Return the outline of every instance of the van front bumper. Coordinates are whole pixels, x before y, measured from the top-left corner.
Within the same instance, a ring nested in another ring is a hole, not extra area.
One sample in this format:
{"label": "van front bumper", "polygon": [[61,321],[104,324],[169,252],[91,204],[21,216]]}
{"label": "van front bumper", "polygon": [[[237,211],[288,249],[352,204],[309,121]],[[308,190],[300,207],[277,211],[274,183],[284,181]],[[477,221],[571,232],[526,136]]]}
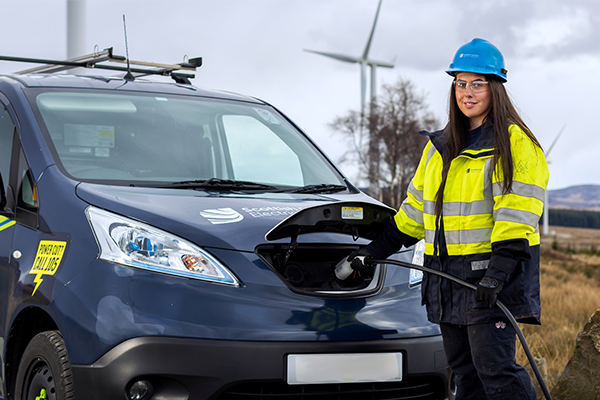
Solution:
{"label": "van front bumper", "polygon": [[[132,384],[139,381],[150,382],[154,394],[142,400],[162,399],[179,400],[189,399],[206,400],[243,398],[248,399],[261,399],[260,395],[251,395],[254,390],[271,393],[270,398],[298,397],[286,393],[304,389],[286,384],[287,354],[367,353],[403,352],[403,378],[401,382],[385,383],[380,387],[389,390],[390,386],[398,386],[398,391],[411,396],[411,386],[420,387],[425,382],[431,395],[423,399],[445,399],[448,386],[449,371],[443,349],[441,336],[419,338],[369,341],[339,342],[258,342],[158,337],[141,337],[128,340],[116,346],[91,365],[72,365],[76,396],[88,400],[129,399],[128,394]],[[322,388],[329,390],[353,390],[365,386],[358,384],[309,385],[311,390]],[[369,384],[371,391],[378,391],[376,384]]]}

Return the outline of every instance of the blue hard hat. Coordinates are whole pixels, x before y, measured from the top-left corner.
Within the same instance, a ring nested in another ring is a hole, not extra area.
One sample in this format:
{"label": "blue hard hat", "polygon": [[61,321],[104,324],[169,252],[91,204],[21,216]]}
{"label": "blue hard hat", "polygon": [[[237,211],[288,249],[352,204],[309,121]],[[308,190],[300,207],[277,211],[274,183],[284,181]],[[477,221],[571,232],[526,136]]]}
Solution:
{"label": "blue hard hat", "polygon": [[453,61],[446,72],[453,77],[460,72],[468,72],[480,74],[495,75],[499,77],[503,82],[507,81],[507,71],[504,64],[504,59],[498,48],[488,41],[480,38],[474,38],[471,42],[467,43],[459,48],[454,57]]}

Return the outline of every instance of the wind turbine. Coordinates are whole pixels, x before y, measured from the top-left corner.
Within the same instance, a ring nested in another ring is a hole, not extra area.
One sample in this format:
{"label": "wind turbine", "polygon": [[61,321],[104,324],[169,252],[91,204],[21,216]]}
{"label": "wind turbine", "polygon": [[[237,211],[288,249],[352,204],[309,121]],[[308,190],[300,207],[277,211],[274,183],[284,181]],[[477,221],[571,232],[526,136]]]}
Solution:
{"label": "wind turbine", "polygon": [[371,98],[372,103],[376,97],[376,67],[393,68],[394,64],[390,62],[379,61],[369,58],[369,53],[377,22],[382,2],[382,0],[379,0],[379,2],[375,18],[368,40],[362,55],[358,57],[350,55],[310,50],[305,50],[305,51],[321,55],[345,62],[352,63],[359,63],[361,68],[361,114],[364,114],[365,108],[366,84],[366,69],[368,65],[371,69],[371,80],[370,84]]}
{"label": "wind turbine", "polygon": [[[549,198],[548,197],[548,190],[546,190],[545,193],[544,205],[543,218],[543,235],[546,236],[549,234],[548,227],[549,223],[549,219],[548,215],[549,211],[548,206],[549,208],[548,202]],[[555,138],[551,145],[545,153],[546,160],[549,165],[548,156],[554,146],[566,127],[566,123],[561,129]]]}

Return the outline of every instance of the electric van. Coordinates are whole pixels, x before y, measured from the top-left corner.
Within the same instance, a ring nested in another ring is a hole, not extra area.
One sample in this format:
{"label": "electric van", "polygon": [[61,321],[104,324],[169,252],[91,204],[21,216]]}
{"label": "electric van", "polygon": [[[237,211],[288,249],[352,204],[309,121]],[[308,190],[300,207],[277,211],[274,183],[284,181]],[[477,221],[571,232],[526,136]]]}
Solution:
{"label": "electric van", "polygon": [[[0,340],[1,350],[0,399],[170,400],[237,399],[444,399],[451,396],[451,379],[438,327],[428,322],[421,301],[419,271],[379,264],[371,274],[353,274],[342,280],[335,276],[336,265],[353,251],[375,238],[395,212],[357,189],[303,131],[273,106],[256,98],[195,87],[180,76],[172,83],[151,79],[45,73],[0,75]],[[418,245],[394,254],[397,259],[417,262],[424,250]]]}

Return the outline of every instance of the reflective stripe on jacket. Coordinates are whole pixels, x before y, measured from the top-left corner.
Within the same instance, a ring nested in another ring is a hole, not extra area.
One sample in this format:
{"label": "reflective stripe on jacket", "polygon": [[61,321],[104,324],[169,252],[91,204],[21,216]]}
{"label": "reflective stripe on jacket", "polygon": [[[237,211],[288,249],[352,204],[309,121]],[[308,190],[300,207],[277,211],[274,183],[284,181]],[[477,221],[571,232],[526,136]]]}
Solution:
{"label": "reflective stripe on jacket", "polygon": [[[509,130],[514,169],[512,193],[502,194],[503,175],[500,163],[492,170],[494,140],[492,127],[487,122],[482,134],[476,142],[462,151],[451,163],[444,191],[442,217],[436,230],[435,198],[442,179],[442,148],[444,144],[440,131],[429,135],[431,140],[426,146],[414,177],[408,189],[408,195],[394,219],[397,227],[401,232],[414,238],[425,239],[425,265],[442,270],[475,284],[486,274],[506,282],[499,298],[518,319],[539,322],[539,246],[540,240],[538,222],[543,210],[544,195],[549,175],[543,151],[529,139],[519,126],[511,125]],[[425,276],[423,283],[423,301],[428,307],[428,316],[431,321],[464,324],[485,322],[503,313],[490,312],[475,300],[474,291],[432,276]]]}

